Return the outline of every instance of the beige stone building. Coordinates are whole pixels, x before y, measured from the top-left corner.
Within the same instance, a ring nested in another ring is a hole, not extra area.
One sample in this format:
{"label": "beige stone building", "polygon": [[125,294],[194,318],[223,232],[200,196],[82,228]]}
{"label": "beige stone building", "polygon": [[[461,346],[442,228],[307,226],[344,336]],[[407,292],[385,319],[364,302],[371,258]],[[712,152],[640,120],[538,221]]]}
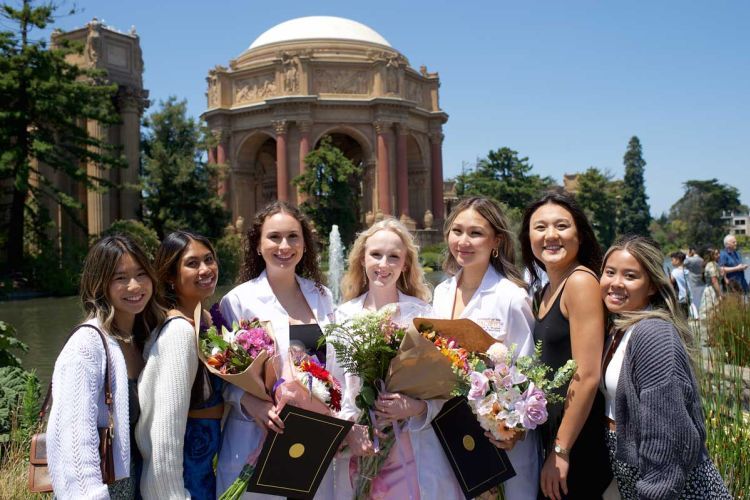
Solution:
{"label": "beige stone building", "polygon": [[148,91],[142,88],[143,63],[139,39],[133,27],[129,33],[122,33],[103,24],[95,18],[84,27],[67,32],[57,31],[52,34],[52,45],[64,39],[82,42],[85,48],[82,54],[69,56],[69,62],[88,68],[106,69],[108,81],[119,85],[115,103],[122,120],[117,126],[104,126],[91,119],[85,124],[90,135],[121,147],[128,167],[120,169],[105,169],[94,163],[85,165],[88,175],[104,178],[122,187],[103,192],[92,190],[43,164],[39,170],[59,188],[83,204],[79,219],[87,225],[85,231],[76,225],[60,206],[50,200],[46,201],[46,207],[55,223],[57,235],[53,235],[60,245],[70,242],[85,242],[87,236],[98,235],[118,219],[136,219],[140,210],[140,192],[135,186],[139,181],[140,149],[140,123],[143,112],[148,103]]}
{"label": "beige stone building", "polygon": [[439,108],[439,74],[411,67],[408,60],[384,38],[369,27],[348,19],[316,16],[295,19],[279,24],[262,34],[227,67],[217,66],[208,73],[207,109],[203,117],[219,141],[218,146],[209,152],[209,160],[226,166],[226,174],[219,189],[235,220],[241,215],[247,221],[263,206],[276,199],[300,203],[300,197],[291,181],[305,168],[303,158],[326,134],[351,159],[363,167],[363,177],[351,181],[361,196],[357,216],[363,224],[382,214],[392,214],[419,228],[424,227],[425,215],[437,225],[444,217],[442,151],[442,127],[449,116]]}

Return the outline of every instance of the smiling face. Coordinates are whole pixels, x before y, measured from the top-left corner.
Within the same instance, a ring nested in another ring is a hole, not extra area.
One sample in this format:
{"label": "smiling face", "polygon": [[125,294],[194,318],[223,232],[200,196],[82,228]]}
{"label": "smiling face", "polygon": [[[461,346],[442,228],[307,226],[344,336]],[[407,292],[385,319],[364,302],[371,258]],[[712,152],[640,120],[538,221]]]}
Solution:
{"label": "smiling face", "polygon": [[401,273],[405,271],[407,251],[406,247],[400,237],[392,231],[386,230],[379,230],[366,240],[364,252],[363,264],[369,287],[395,288]]}
{"label": "smiling face", "polygon": [[490,223],[480,214],[472,208],[468,208],[457,215],[453,221],[448,236],[448,244],[449,250],[459,266],[463,268],[478,267],[486,267],[489,263],[492,252],[499,247],[500,237],[496,235]]}
{"label": "smiling face", "polygon": [[122,325],[132,322],[133,318],[144,310],[152,295],[153,284],[148,274],[132,255],[125,252],[119,259],[111,281],[108,287],[108,298],[115,312],[115,322]]}
{"label": "smiling face", "polygon": [[543,263],[548,270],[556,268],[561,269],[567,269],[577,263],[580,244],[579,238],[572,214],[565,207],[552,203],[548,203],[541,206],[532,214],[529,225],[529,235],[532,251],[535,257]]}
{"label": "smiling face", "polygon": [[190,303],[196,300],[200,301],[214,294],[218,277],[218,266],[213,252],[202,243],[191,239],[177,265],[177,270],[174,282],[175,293],[180,303]]}
{"label": "smiling face", "polygon": [[655,293],[655,289],[646,271],[636,258],[626,250],[615,250],[609,256],[605,263],[600,282],[601,295],[608,310],[613,313],[618,313],[642,310],[649,304],[651,296]]}
{"label": "smiling face", "polygon": [[296,265],[302,260],[304,249],[304,239],[301,224],[290,214],[283,212],[279,212],[267,218],[263,223],[258,250],[264,260],[269,273],[280,272],[294,272]]}

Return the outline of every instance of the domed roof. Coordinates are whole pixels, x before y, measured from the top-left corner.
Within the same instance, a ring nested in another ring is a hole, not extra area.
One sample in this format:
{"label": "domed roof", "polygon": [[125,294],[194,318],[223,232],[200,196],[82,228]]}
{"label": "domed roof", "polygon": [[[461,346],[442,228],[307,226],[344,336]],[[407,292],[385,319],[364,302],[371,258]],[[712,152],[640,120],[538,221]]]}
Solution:
{"label": "domed roof", "polygon": [[319,39],[333,39],[361,41],[391,47],[390,43],[376,31],[361,23],[348,19],[330,16],[310,16],[288,20],[273,27],[263,33],[249,46],[248,50],[275,43],[293,41]]}

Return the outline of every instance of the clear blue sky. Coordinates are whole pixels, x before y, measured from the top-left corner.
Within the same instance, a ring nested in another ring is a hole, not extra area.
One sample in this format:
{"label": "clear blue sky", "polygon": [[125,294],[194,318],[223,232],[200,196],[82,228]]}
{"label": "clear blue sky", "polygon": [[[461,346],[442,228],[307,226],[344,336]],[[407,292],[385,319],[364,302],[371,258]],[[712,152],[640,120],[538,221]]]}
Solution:
{"label": "clear blue sky", "polygon": [[143,1],[81,0],[77,4],[84,12],[58,20],[57,26],[65,30],[84,25],[94,16],[125,32],[134,24],[141,38],[145,64],[145,82],[154,103],[171,95],[187,99],[190,113],[196,117],[204,110],[207,70],[241,54],[260,33],[285,20],[308,15],[332,15],[354,19],[375,29],[408,58],[413,68],[424,64],[441,75],[441,107],[451,116],[445,127],[444,160],[446,177],[459,173],[463,162],[470,166],[491,149],[507,146],[530,158],[536,172],[561,181],[563,175],[593,166],[623,176],[622,156],[631,135],[640,137],[647,163],[645,178],[653,216],[667,210],[681,195],[684,180],[715,178],[739,188],[742,202],[750,204],[750,1],[717,1],[707,2],[673,1],[446,1],[442,0],[316,1]]}

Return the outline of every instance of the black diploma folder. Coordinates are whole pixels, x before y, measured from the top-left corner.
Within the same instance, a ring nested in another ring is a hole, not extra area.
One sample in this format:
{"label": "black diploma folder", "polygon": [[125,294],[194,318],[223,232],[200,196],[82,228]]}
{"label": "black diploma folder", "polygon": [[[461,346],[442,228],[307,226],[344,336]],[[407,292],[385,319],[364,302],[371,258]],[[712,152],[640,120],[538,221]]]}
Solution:
{"label": "black diploma folder", "polygon": [[516,475],[505,451],[496,447],[489,441],[464,397],[460,396],[447,401],[440,412],[431,423],[466,498],[471,499]]}
{"label": "black diploma folder", "polygon": [[353,425],[351,421],[343,420],[287,405],[280,411],[280,417],[285,426],[283,434],[270,432],[264,442],[263,447],[250,480],[247,491],[256,492],[298,499],[312,499],[341,443]]}

